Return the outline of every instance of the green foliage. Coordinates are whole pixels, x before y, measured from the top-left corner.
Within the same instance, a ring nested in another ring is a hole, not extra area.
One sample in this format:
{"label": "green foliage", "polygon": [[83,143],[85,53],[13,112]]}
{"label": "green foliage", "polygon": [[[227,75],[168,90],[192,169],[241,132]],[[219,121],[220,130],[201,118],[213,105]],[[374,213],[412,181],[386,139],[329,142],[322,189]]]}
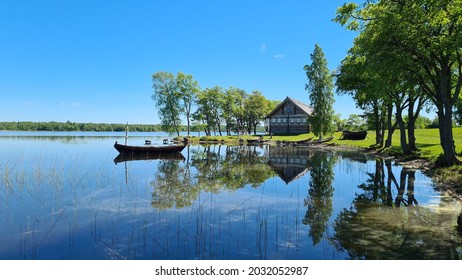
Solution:
{"label": "green foliage", "polygon": [[178,94],[180,95],[180,99],[182,99],[183,103],[182,111],[186,118],[188,130],[188,136],[190,133],[192,112],[192,108],[196,101],[196,97],[200,90],[198,82],[194,80],[192,76],[179,72],[176,77],[176,83]]}
{"label": "green foliage", "polygon": [[246,117],[244,105],[244,101],[247,97],[247,93],[241,89],[230,87],[229,89],[225,90],[224,95],[222,102],[222,106],[223,110],[222,113],[222,117],[225,123],[227,135],[230,135],[232,131],[236,132],[245,128],[245,117]]}
{"label": "green foliage", "polygon": [[274,103],[270,101],[263,96],[261,92],[257,91],[253,91],[251,95],[245,100],[244,105],[245,115],[247,122],[248,133],[250,134],[253,127],[254,134],[256,134],[257,125],[275,108]]}
{"label": "green foliage", "polygon": [[[415,128],[418,129],[424,129],[431,125],[432,125],[432,121],[430,118],[423,116],[419,116],[415,122]],[[408,116],[405,116],[404,119],[405,122],[408,122]],[[436,121],[436,123],[435,122],[437,128],[438,125]]]}
{"label": "green foliage", "polygon": [[333,77],[329,71],[327,65],[327,61],[321,48],[316,43],[314,51],[310,56],[312,63],[304,67],[308,80],[308,84],[306,85],[306,89],[309,93],[309,96],[313,110],[313,114],[309,118],[312,130],[316,136],[322,137],[322,136],[334,131],[333,118],[334,114],[333,105],[334,101],[333,88]]}
{"label": "green foliage", "polygon": [[364,118],[363,118],[356,114],[351,114],[347,120],[345,122],[345,130],[356,131],[366,130],[367,128],[367,123]]}
{"label": "green foliage", "polygon": [[251,134],[252,128],[255,134],[258,129],[257,127],[269,112],[275,108],[275,103],[265,98],[261,92],[253,90],[252,94],[248,94],[243,90],[231,87],[224,91],[219,85],[212,88],[208,88],[200,92],[197,96],[197,109],[193,116],[195,123],[202,123],[206,135],[210,136],[212,132],[217,131],[222,135],[222,124],[228,136],[233,132],[237,132],[245,130]]}
{"label": "green foliage", "polygon": [[[426,100],[430,100],[437,109],[442,146],[444,154],[444,160],[450,165],[458,163],[453,146],[452,123],[452,110],[458,100],[462,87],[462,8],[462,0],[430,1],[422,0],[410,1],[379,0],[367,2],[361,6],[353,3],[345,4],[337,10],[337,16],[334,20],[347,28],[361,31],[355,41],[355,45],[350,51],[342,70],[347,70],[352,75],[343,78],[340,84],[344,85],[343,90],[355,89],[357,94],[367,93],[366,99],[356,98],[357,102],[365,100],[372,104],[379,100],[388,106],[392,103],[395,107],[397,119],[402,134],[404,130],[402,115],[403,109],[416,103],[416,116]],[[401,136],[403,151],[407,141]],[[360,75],[355,75],[355,67]]]}
{"label": "green foliage", "polygon": [[221,122],[220,118],[222,114],[222,107],[224,96],[223,89],[218,86],[214,86],[216,87],[206,89],[200,92],[197,96],[197,101],[196,101],[198,108],[196,112],[193,115],[194,120],[202,122],[205,124],[205,131],[207,136],[210,136],[213,131],[222,131],[220,126]]}
{"label": "green foliage", "polygon": [[176,132],[179,137],[179,131],[178,126],[180,125],[181,121],[180,117],[182,110],[180,103],[182,97],[178,90],[177,84],[175,78],[175,76],[171,73],[161,71],[156,73],[152,75],[152,79],[154,92],[151,97],[155,103],[161,123],[163,130],[167,132]]}

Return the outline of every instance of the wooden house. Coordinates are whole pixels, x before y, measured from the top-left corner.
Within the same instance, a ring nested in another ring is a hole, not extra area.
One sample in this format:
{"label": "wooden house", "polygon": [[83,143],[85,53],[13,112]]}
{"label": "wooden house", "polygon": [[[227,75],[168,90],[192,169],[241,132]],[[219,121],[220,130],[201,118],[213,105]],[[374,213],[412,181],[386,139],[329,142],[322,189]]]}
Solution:
{"label": "wooden house", "polygon": [[268,133],[272,135],[290,135],[308,133],[310,132],[310,126],[309,128],[308,118],[312,113],[312,108],[305,104],[299,101],[287,97],[287,98],[278,105],[271,113],[266,116],[266,120],[268,128]]}

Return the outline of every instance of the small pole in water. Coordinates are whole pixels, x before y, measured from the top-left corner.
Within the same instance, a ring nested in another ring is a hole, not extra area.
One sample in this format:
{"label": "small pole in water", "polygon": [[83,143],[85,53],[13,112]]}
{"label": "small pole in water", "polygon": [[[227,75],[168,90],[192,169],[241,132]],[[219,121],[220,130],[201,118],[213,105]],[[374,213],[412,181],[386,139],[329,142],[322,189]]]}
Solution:
{"label": "small pole in water", "polygon": [[128,139],[128,123],[127,121],[126,130],[125,141],[125,145],[127,145]]}

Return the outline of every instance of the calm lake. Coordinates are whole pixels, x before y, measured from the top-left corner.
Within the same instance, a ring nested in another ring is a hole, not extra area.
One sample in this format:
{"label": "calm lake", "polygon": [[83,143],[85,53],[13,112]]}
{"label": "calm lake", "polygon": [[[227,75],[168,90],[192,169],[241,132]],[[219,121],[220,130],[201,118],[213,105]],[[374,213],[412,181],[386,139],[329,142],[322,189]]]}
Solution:
{"label": "calm lake", "polygon": [[[460,202],[437,191],[431,179],[419,171],[397,165],[393,161],[371,158],[351,151],[331,152],[292,147],[268,147],[211,145],[207,146],[190,146],[184,149],[181,158],[123,161],[115,163],[118,152],[112,147],[115,141],[124,143],[124,133],[72,133],[0,132],[0,259],[89,259],[219,259],[300,259],[315,260],[352,259],[460,259],[462,255],[462,239],[456,228],[457,218],[462,209]],[[129,139],[130,144],[143,144],[146,138],[161,144],[163,137],[158,134],[133,134]]]}

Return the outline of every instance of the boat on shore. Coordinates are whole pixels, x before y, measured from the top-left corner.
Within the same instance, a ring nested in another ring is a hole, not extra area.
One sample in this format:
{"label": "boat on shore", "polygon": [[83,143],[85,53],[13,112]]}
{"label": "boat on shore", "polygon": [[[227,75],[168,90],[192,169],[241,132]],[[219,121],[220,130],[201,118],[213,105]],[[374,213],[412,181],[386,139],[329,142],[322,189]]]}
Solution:
{"label": "boat on shore", "polygon": [[258,138],[256,139],[246,139],[247,145],[261,145],[265,144],[269,142],[269,140],[263,140],[263,138]]}
{"label": "boat on shore", "polygon": [[308,142],[309,145],[318,144],[325,143],[330,141],[333,140],[334,136],[333,138],[332,136],[327,138],[321,139],[320,139]]}
{"label": "boat on shore", "polygon": [[180,153],[185,147],[185,145],[146,145],[140,146],[126,145],[120,144],[116,141],[114,145],[114,147],[119,153],[124,154],[146,154],[169,153]]}
{"label": "boat on shore", "polygon": [[365,139],[367,135],[367,131],[343,131],[341,136],[340,139],[347,140],[363,140]]}
{"label": "boat on shore", "polygon": [[296,141],[287,141],[277,142],[277,145],[280,146],[307,146],[324,143],[331,141],[335,137],[330,137],[322,139],[314,140],[312,139],[314,138],[309,138],[304,140]]}

